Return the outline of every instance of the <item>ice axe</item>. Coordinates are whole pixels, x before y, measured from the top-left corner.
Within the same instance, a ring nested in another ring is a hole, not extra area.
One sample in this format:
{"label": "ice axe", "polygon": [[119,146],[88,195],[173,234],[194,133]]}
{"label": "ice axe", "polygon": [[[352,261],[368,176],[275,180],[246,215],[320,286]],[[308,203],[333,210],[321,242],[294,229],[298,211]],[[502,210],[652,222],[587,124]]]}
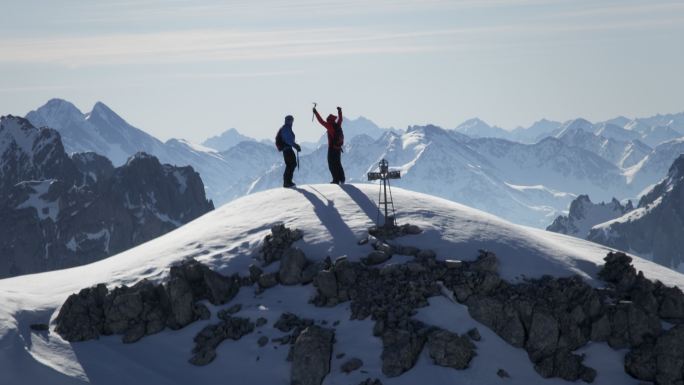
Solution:
{"label": "ice axe", "polygon": [[[315,102],[313,102],[313,109],[315,110],[317,106],[317,103]],[[312,112],[312,122],[314,121],[315,113]]]}

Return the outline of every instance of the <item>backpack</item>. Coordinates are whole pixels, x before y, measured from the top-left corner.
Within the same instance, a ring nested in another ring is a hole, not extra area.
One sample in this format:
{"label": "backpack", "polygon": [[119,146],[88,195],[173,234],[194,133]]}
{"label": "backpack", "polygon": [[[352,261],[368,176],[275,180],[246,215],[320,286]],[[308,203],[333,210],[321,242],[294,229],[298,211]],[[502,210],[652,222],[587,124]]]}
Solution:
{"label": "backpack", "polygon": [[344,144],[344,134],[341,125],[335,122],[336,123],[333,123],[334,132],[332,140],[333,146],[342,149],[342,148]]}
{"label": "backpack", "polygon": [[278,131],[275,138],[275,145],[278,151],[282,152],[285,146],[285,143],[282,138],[281,135],[282,128],[278,130]]}

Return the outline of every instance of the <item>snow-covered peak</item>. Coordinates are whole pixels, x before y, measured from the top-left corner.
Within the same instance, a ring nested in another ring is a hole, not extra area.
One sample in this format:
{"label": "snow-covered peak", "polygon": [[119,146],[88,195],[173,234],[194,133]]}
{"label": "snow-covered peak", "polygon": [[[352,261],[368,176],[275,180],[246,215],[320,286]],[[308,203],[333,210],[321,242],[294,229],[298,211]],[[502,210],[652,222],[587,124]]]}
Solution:
{"label": "snow-covered peak", "polygon": [[216,136],[211,137],[202,142],[203,146],[214,149],[217,151],[225,151],[236,145],[241,142],[248,141],[255,141],[255,139],[242,134],[238,130],[234,128],[229,128],[229,129]]}
{"label": "snow-covered peak", "polygon": [[502,128],[496,126],[492,126],[478,118],[471,118],[462,123],[453,130],[471,137],[494,137],[501,138],[508,137],[510,133]]}
{"label": "snow-covered peak", "polygon": [[571,132],[575,132],[580,131],[590,132],[590,133],[594,131],[594,127],[592,123],[585,119],[582,118],[578,118],[573,120],[568,121],[562,124],[558,130],[558,133],[554,136],[561,137]]}
{"label": "snow-covered peak", "polygon": [[55,98],[51,99],[44,105],[35,110],[29,112],[25,117],[32,122],[35,127],[43,127],[47,126],[59,130],[64,128],[73,123],[84,119],[84,114],[72,103],[62,99]]}
{"label": "snow-covered peak", "polygon": [[631,121],[631,119],[624,116],[617,116],[617,117],[607,120],[602,123],[612,124],[620,127],[623,128]]}
{"label": "snow-covered peak", "polygon": [[90,113],[86,114],[86,120],[100,120],[107,123],[107,125],[112,126],[116,126],[127,125],[124,119],[117,114],[110,108],[102,102],[98,101],[94,106]]}

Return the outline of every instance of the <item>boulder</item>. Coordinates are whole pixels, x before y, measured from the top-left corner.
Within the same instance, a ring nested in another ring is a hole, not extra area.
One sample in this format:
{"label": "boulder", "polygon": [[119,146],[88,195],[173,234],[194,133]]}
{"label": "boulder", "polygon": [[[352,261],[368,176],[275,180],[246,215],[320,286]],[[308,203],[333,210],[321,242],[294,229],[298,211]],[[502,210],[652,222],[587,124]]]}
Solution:
{"label": "boulder", "polygon": [[361,359],[357,358],[351,358],[341,365],[340,370],[345,373],[350,373],[356,370],[357,370],[363,366],[363,362]]}
{"label": "boulder", "polygon": [[302,282],[302,274],[308,262],[304,254],[301,250],[294,248],[288,248],[283,254],[280,262],[279,277],[280,283],[284,285],[294,285]]}
{"label": "boulder", "polygon": [[77,294],[70,295],[62,306],[56,319],[56,332],[61,335],[64,339],[71,342],[95,339],[103,332],[104,324],[104,317],[103,304],[108,291],[104,284],[100,284],[94,287],[83,289]]}
{"label": "boulder", "polygon": [[194,298],[191,288],[186,279],[179,277],[175,277],[170,279],[166,286],[166,292],[171,309],[171,313],[167,321],[167,326],[173,329],[178,329],[183,327],[195,320],[195,314],[193,310]]}
{"label": "boulder", "polygon": [[278,283],[278,278],[276,273],[264,273],[259,277],[258,282],[259,287],[263,289],[267,289],[276,286]]}
{"label": "boulder", "polygon": [[379,250],[374,250],[368,254],[365,258],[362,258],[362,262],[367,265],[375,265],[383,263],[391,258],[391,254],[387,252]]}
{"label": "boulder", "polygon": [[434,360],[435,364],[461,370],[468,368],[470,362],[475,355],[475,345],[465,336],[461,336],[442,329],[438,329],[428,334],[427,345],[430,357]]}
{"label": "boulder", "polygon": [[389,377],[396,377],[409,370],[414,366],[425,343],[425,336],[420,333],[412,332],[405,330],[386,330],[382,336],[382,340],[383,348],[381,356],[382,362],[382,373]]}
{"label": "boulder", "polygon": [[337,281],[336,275],[333,271],[325,270],[321,270],[314,279],[314,283],[317,288],[320,295],[325,298],[336,298],[338,294]]}
{"label": "boulder", "polygon": [[560,332],[558,323],[556,319],[547,312],[537,311],[533,314],[531,328],[529,332],[529,337],[526,343],[525,347],[532,361],[536,363],[540,361],[544,358],[553,355],[556,349]]}
{"label": "boulder", "polygon": [[200,366],[210,363],[216,356],[215,348],[222,342],[227,339],[238,340],[243,336],[254,331],[255,325],[248,318],[230,317],[226,317],[223,321],[217,324],[209,325],[202,329],[194,338],[195,346],[193,349],[194,356],[189,361],[191,364]]}
{"label": "boulder", "polygon": [[330,364],[332,353],[332,347],[334,339],[334,331],[314,325],[306,328],[297,338],[292,348],[291,355],[292,359],[291,374],[291,379],[290,383],[293,385],[320,385],[325,377],[330,371]]}

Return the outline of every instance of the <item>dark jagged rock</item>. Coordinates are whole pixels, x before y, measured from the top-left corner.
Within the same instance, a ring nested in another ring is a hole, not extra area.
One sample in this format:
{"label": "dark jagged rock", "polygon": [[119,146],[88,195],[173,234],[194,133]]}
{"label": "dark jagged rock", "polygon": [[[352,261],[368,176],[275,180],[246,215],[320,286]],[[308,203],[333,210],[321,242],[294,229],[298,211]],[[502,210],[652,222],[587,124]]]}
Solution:
{"label": "dark jagged rock", "polygon": [[301,333],[305,329],[313,325],[314,321],[311,319],[304,319],[300,318],[293,313],[285,312],[279,318],[274,324],[273,327],[285,333],[291,333],[285,337],[289,339],[286,341],[294,343],[297,338]]}
{"label": "dark jagged rock", "polygon": [[59,334],[66,340],[72,342],[89,340],[98,338],[104,332],[104,306],[105,298],[108,294],[108,290],[104,284],[100,284],[94,287],[83,289],[77,294],[70,295],[61,308],[57,318],[55,331]]}
{"label": "dark jagged rock", "polygon": [[278,283],[278,275],[275,273],[266,273],[264,274],[263,274],[259,277],[258,282],[259,287],[263,289],[267,289],[276,286]]}
{"label": "dark jagged rock", "polygon": [[279,282],[284,285],[293,285],[302,283],[303,279],[302,277],[304,269],[309,263],[304,254],[301,250],[294,248],[288,248],[283,254],[280,261],[280,267],[278,275]]}
{"label": "dark jagged rock", "polygon": [[207,300],[217,305],[232,299],[239,291],[239,280],[237,276],[225,277],[192,259],[171,268],[169,280],[162,284],[156,284],[143,280],[130,287],[122,286],[109,291],[104,284],[82,290],[77,294],[70,295],[63,305],[56,319],[56,331],[65,339],[72,342],[94,339],[101,335],[123,334],[123,341],[128,343],[137,341],[144,336],[158,333],[166,327],[173,329],[179,329],[199,319],[208,319],[210,314],[205,305],[196,303],[202,300]]}
{"label": "dark jagged rock", "polygon": [[375,265],[380,264],[386,261],[392,257],[393,252],[393,248],[389,244],[379,241],[372,244],[375,250],[370,253],[361,261],[367,265]]}
{"label": "dark jagged rock", "polygon": [[405,224],[391,227],[377,226],[371,227],[368,232],[373,236],[380,239],[392,239],[408,235],[414,235],[419,234],[423,231],[418,226],[409,224]]}
{"label": "dark jagged rock", "polygon": [[240,287],[239,275],[224,276],[212,270],[206,266],[192,259],[181,264],[172,266],[170,270],[170,278],[180,278],[186,281],[190,285],[194,298],[200,298],[209,300],[212,304],[217,305],[223,304],[235,297]]}
{"label": "dark jagged rock", "polygon": [[468,368],[470,362],[475,355],[475,346],[468,337],[449,332],[445,330],[439,329],[432,332],[428,335],[427,346],[430,357],[434,360],[435,364],[461,370]]}
{"label": "dark jagged rock", "polygon": [[382,385],[382,382],[378,379],[377,378],[375,379],[368,378],[357,384],[360,385]]}
{"label": "dark jagged rock", "polygon": [[297,338],[292,348],[291,385],[320,385],[325,377],[330,371],[330,364],[335,333],[332,329],[328,329],[313,325],[306,328],[302,332]]}
{"label": "dark jagged rock", "polygon": [[220,323],[207,326],[198,333],[194,338],[195,346],[193,349],[194,356],[188,361],[194,365],[201,366],[210,363],[216,356],[216,347],[222,342],[227,339],[238,340],[243,336],[254,331],[255,325],[248,318],[230,317],[225,317]]}
{"label": "dark jagged rock", "polygon": [[478,329],[477,328],[473,328],[469,330],[468,329],[467,334],[471,340],[475,341],[479,341],[481,340],[481,336]]}
{"label": "dark jagged rock", "polygon": [[426,330],[409,330],[393,329],[385,332],[382,336],[383,351],[381,355],[382,363],[382,373],[389,377],[394,377],[398,376],[412,368],[415,364],[426,340]]}
{"label": "dark jagged rock", "polygon": [[278,224],[271,228],[271,234],[266,235],[262,248],[261,258],[265,266],[273,262],[281,259],[286,250],[290,248],[293,243],[303,237],[302,232],[296,229],[292,230],[287,228],[282,224]]}
{"label": "dark jagged rock", "polygon": [[238,312],[242,309],[242,305],[240,304],[236,304],[229,307],[230,308],[220,310],[217,314],[218,318],[221,319],[225,319],[233,315]]}

